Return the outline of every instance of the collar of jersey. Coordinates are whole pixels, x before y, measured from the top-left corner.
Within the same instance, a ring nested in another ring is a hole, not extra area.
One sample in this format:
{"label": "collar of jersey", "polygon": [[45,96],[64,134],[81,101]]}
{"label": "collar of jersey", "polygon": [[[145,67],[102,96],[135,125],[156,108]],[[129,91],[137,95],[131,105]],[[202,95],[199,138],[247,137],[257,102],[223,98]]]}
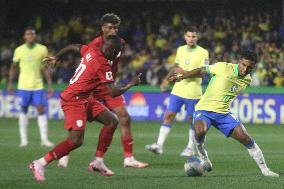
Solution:
{"label": "collar of jersey", "polygon": [[238,64],[235,64],[234,67],[234,72],[237,78],[238,76],[239,78],[238,68]]}
{"label": "collar of jersey", "polygon": [[187,50],[190,52],[192,52],[196,50],[198,46],[197,44],[195,48],[189,48],[187,45]]}
{"label": "collar of jersey", "polygon": [[26,48],[30,50],[32,50],[36,45],[36,43],[34,43],[32,47],[30,47],[25,43]]}

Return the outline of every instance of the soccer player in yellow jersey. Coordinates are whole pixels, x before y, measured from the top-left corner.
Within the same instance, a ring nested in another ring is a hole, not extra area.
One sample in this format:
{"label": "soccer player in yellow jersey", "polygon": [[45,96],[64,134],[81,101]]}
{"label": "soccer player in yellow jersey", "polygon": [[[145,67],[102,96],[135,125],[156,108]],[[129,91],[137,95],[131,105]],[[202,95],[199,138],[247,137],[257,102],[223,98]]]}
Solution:
{"label": "soccer player in yellow jersey", "polygon": [[52,90],[51,85],[52,81],[48,70],[43,70],[42,64],[42,60],[47,56],[48,51],[46,46],[36,43],[36,32],[34,28],[29,27],[25,30],[24,37],[25,43],[16,48],[14,54],[13,59],[13,63],[11,66],[9,74],[8,92],[12,92],[13,88],[13,80],[15,79],[17,72],[17,68],[19,68],[18,90],[17,92],[20,99],[21,111],[19,117],[19,121],[20,143],[20,147],[24,147],[28,145],[27,129],[28,123],[28,118],[27,114],[29,105],[33,105],[36,107],[38,114],[38,124],[40,133],[41,141],[41,145],[49,147],[54,145],[48,139],[47,117],[45,113],[45,99],[44,97],[45,95],[43,83],[42,74],[41,72],[44,71],[49,88],[49,92],[53,91]]}
{"label": "soccer player in yellow jersey", "polygon": [[[183,104],[185,105],[187,113],[187,119],[190,123],[189,132],[189,139],[187,147],[183,151],[180,155],[183,156],[190,156],[194,154],[194,149],[193,145],[194,137],[194,131],[192,125],[192,115],[194,111],[194,107],[200,98],[202,94],[201,78],[189,78],[177,83],[174,85],[170,95],[170,100],[169,104],[165,113],[163,122],[161,126],[157,142],[153,144],[145,145],[146,149],[152,152],[159,154],[163,154],[163,147],[166,139],[171,130],[172,124],[176,115],[180,110]],[[208,51],[200,46],[197,45],[198,36],[196,27],[187,27],[184,31],[184,38],[186,42],[186,45],[180,46],[177,51],[175,62],[175,68],[180,68],[178,69],[189,71],[199,67],[203,66],[209,62],[208,57]],[[172,69],[167,76],[164,81],[161,85],[161,89],[165,88],[168,84],[167,79],[169,75],[171,75],[174,69]]]}
{"label": "soccer player in yellow jersey", "polygon": [[246,51],[242,53],[241,58],[237,64],[223,62],[219,62],[213,65],[207,66],[189,71],[182,71],[178,74],[170,77],[170,81],[174,80],[179,81],[189,78],[201,77],[205,74],[211,74],[212,77],[208,86],[205,92],[196,106],[193,116],[193,121],[195,132],[195,138],[197,150],[204,163],[203,165],[205,170],[208,171],[212,171],[212,164],[204,147],[204,142],[205,136],[210,127],[213,126],[223,133],[227,137],[231,137],[238,141],[246,147],[250,155],[256,162],[264,176],[276,177],[280,176],[278,174],[273,172],[267,167],[262,151],[253,139],[248,134],[244,126],[230,111],[230,104],[237,95],[248,86],[252,80],[250,74],[256,66],[257,56],[254,52]]}

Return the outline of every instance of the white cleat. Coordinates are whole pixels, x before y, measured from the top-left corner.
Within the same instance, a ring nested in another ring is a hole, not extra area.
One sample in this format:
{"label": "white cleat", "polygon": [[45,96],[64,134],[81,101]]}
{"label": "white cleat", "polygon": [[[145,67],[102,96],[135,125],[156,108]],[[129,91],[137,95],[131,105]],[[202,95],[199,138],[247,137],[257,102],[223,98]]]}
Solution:
{"label": "white cleat", "polygon": [[180,154],[180,156],[182,156],[189,157],[194,155],[195,153],[193,148],[186,147]]}
{"label": "white cleat", "polygon": [[145,168],[149,166],[149,164],[147,163],[145,163],[138,161],[132,156],[132,157],[125,158],[124,161],[124,166],[125,168],[129,167],[138,168]]}
{"label": "white cleat", "polygon": [[41,142],[41,146],[46,147],[54,147],[54,143],[50,142],[52,141],[46,140],[48,141],[43,141]]}
{"label": "white cleat", "polygon": [[68,165],[69,160],[69,156],[67,155],[68,156],[64,156],[59,159],[58,164],[57,166],[60,167],[66,168]]}
{"label": "white cleat", "polygon": [[210,160],[208,159],[204,159],[202,160],[203,162],[203,169],[208,172],[212,171],[212,164]]}
{"label": "white cleat", "polygon": [[33,161],[29,166],[29,169],[33,172],[34,178],[39,182],[45,181],[44,171],[44,167],[42,166],[38,160]]}
{"label": "white cleat", "polygon": [[95,161],[93,161],[89,164],[88,169],[90,172],[94,172],[95,171],[101,173],[101,175],[106,176],[113,176],[114,174],[114,172],[107,168],[103,161],[93,160]]}
{"label": "white cleat", "polygon": [[269,169],[264,169],[263,171],[262,169],[262,173],[264,176],[271,177],[279,177],[279,174],[278,174],[274,172]]}
{"label": "white cleat", "polygon": [[24,147],[27,147],[28,143],[27,141],[21,141],[20,145],[18,146],[22,148]]}
{"label": "white cleat", "polygon": [[161,146],[155,143],[147,145],[144,147],[151,152],[153,152],[153,153],[161,155],[163,152],[163,150]]}

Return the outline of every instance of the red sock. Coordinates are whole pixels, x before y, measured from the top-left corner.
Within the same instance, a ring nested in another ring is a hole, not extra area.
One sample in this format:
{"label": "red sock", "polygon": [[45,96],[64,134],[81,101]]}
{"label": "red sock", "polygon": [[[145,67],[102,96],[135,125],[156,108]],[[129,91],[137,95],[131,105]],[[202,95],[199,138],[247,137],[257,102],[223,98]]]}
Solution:
{"label": "red sock", "polygon": [[67,139],[56,146],[55,147],[55,148],[48,152],[44,157],[45,160],[48,164],[54,160],[57,160],[64,156],[69,154],[69,152],[76,148],[76,147],[72,141],[68,138]]}
{"label": "red sock", "polygon": [[99,138],[99,141],[97,147],[96,153],[96,157],[103,157],[108,148],[112,141],[113,135],[116,129],[116,127],[108,125],[105,125],[101,130]]}
{"label": "red sock", "polygon": [[125,158],[133,156],[133,140],[132,136],[125,136],[121,137],[121,142],[123,146],[124,150],[124,156]]}

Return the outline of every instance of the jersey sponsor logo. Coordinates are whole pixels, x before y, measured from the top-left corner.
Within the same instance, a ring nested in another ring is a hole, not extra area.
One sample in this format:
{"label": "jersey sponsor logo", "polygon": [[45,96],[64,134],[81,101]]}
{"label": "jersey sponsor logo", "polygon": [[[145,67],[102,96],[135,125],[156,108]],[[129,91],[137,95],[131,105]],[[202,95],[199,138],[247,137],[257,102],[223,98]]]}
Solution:
{"label": "jersey sponsor logo", "polygon": [[113,80],[112,72],[110,71],[111,72],[106,72],[106,79],[109,80]]}
{"label": "jersey sponsor logo", "polygon": [[78,127],[82,127],[83,125],[83,120],[78,120],[77,119],[76,124]]}
{"label": "jersey sponsor logo", "polygon": [[89,52],[86,56],[86,60],[88,63],[91,59],[92,60],[91,54]]}
{"label": "jersey sponsor logo", "polygon": [[190,60],[188,59],[186,59],[185,62],[186,65],[189,65],[190,64]]}

